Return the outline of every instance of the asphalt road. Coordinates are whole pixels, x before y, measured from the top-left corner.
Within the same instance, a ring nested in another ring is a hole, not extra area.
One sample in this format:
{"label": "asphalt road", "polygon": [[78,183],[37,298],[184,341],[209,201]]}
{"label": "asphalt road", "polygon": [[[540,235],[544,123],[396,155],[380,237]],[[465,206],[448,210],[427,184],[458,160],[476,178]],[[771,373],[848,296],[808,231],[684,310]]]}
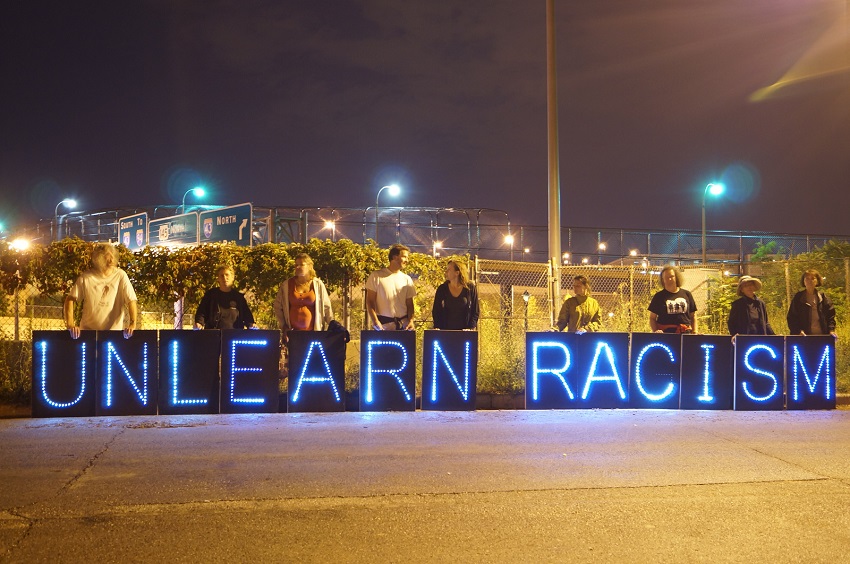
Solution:
{"label": "asphalt road", "polygon": [[850,411],[764,413],[606,410],[584,411],[519,411],[172,416],[81,419],[0,419],[0,560],[9,562],[250,561],[326,562],[465,561],[504,562],[569,561],[680,562],[684,561],[839,562],[850,559]]}

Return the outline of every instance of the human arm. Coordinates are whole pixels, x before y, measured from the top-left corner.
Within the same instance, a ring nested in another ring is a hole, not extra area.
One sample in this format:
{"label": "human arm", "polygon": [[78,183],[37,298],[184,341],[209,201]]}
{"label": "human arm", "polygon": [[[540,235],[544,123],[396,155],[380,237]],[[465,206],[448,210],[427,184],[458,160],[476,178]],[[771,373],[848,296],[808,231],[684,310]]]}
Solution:
{"label": "human arm", "polygon": [[124,331],[124,337],[128,339],[132,337],[133,333],[137,326],[138,318],[138,302],[135,300],[131,300],[128,305],[129,315],[128,325]]}
{"label": "human arm", "polygon": [[740,300],[735,300],[731,305],[727,321],[727,328],[729,332],[733,337],[741,332],[738,322],[739,316],[739,307],[741,304]]}
{"label": "human arm", "polygon": [[255,320],[246,299],[244,295],[240,291],[239,295],[240,313],[243,323],[243,326],[247,329],[252,329],[256,328]]}
{"label": "human arm", "polygon": [[798,293],[792,298],[786,318],[790,336],[791,335],[799,335],[803,334],[803,325],[802,314],[799,297],[801,293]]}
{"label": "human arm", "polygon": [[330,321],[334,319],[331,302],[326,287],[322,281],[317,279],[317,286],[319,290],[321,298],[321,330],[327,330],[329,325]]}
{"label": "human arm", "polygon": [[206,319],[206,315],[210,308],[211,292],[208,290],[203,296],[195,314],[194,327],[196,329],[204,329],[208,320]]}
{"label": "human arm", "polygon": [[698,332],[697,321],[696,312],[692,311],[688,314],[689,316],[691,329],[693,334],[697,334]]}
{"label": "human arm", "polygon": [[66,295],[63,307],[63,313],[66,327],[69,331],[72,339],[78,339],[80,335],[80,329],[74,319],[74,305],[77,299],[70,295]]}
{"label": "human arm", "polygon": [[568,326],[569,322],[569,310],[566,299],[562,304],[562,305],[559,311],[558,320],[556,326],[558,331],[562,331]]}
{"label": "human arm", "polygon": [[[590,300],[593,298],[589,298],[587,302],[590,306],[591,311],[588,312],[590,319],[583,325],[578,328],[580,331],[587,332],[597,332],[601,327],[600,308],[598,303],[594,299],[591,305]],[[584,322],[584,316],[583,316],[579,323]]]}
{"label": "human arm", "polygon": [[822,305],[822,313],[825,323],[827,331],[834,337],[837,337],[836,331],[836,323],[835,318],[836,314],[834,306],[830,298],[823,293],[821,293]]}
{"label": "human arm", "polygon": [[470,283],[469,287],[470,293],[470,315],[468,328],[472,330],[476,330],[480,315],[480,309],[476,284]]}
{"label": "human arm", "polygon": [[405,301],[407,318],[407,322],[403,330],[414,330],[415,328],[414,322],[415,314],[415,308],[414,301],[412,297],[408,297]]}
{"label": "human arm", "polygon": [[382,330],[383,328],[377,316],[377,292],[373,290],[367,289],[366,292],[366,304],[368,319],[373,328],[377,330]]}
{"label": "human arm", "polygon": [[662,333],[663,331],[659,329],[658,322],[658,317],[656,313],[650,311],[649,320],[650,330],[655,333]]}

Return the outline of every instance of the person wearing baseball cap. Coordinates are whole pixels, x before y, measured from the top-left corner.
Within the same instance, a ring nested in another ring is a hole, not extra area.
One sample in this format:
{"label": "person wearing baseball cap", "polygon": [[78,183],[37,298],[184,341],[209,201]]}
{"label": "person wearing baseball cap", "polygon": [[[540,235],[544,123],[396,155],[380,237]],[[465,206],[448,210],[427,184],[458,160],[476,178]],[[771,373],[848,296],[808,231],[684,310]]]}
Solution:
{"label": "person wearing baseball cap", "polygon": [[737,288],[737,293],[740,297],[732,303],[728,321],[728,330],[733,337],[738,334],[749,335],[776,335],[769,322],[765,303],[755,294],[762,289],[762,282],[756,277],[745,275],[740,277]]}

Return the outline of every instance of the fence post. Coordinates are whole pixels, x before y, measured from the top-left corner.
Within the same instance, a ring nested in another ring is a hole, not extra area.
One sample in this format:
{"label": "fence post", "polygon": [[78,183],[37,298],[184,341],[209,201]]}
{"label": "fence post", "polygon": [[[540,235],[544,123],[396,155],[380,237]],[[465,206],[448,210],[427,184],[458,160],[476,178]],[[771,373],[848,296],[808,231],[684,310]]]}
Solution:
{"label": "fence post", "polygon": [[791,291],[790,270],[790,266],[789,261],[784,261],[785,286],[786,294],[785,308],[786,312],[789,309],[791,300]]}
{"label": "fence post", "polygon": [[629,295],[628,318],[628,331],[631,333],[633,330],[633,321],[634,299],[634,277],[635,267],[634,263],[630,266],[629,275]]}
{"label": "fence post", "polygon": [[850,257],[844,257],[845,286],[845,296],[850,296]]}

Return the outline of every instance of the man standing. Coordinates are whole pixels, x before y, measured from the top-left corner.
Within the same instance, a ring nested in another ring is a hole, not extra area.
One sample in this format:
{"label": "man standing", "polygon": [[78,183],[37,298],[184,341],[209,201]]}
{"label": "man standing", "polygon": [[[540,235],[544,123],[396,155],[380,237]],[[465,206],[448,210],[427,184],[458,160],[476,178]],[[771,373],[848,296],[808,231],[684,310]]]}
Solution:
{"label": "man standing", "polygon": [[[92,268],[81,273],[65,298],[64,305],[64,317],[66,325],[73,339],[79,338],[81,330],[124,330],[124,338],[130,338],[136,326],[138,311],[136,294],[125,271],[117,267],[118,257],[117,249],[109,243],[96,243],[92,251]],[[75,324],[74,311],[74,302],[82,300],[82,316],[79,326]],[[125,329],[124,323],[124,314],[125,306],[129,311],[129,323]]]}
{"label": "man standing", "polygon": [[414,330],[414,303],[415,289],[412,279],[403,270],[409,259],[409,248],[399,243],[391,247],[389,251],[389,266],[371,273],[366,283],[366,304],[368,317],[373,329],[378,330]]}

